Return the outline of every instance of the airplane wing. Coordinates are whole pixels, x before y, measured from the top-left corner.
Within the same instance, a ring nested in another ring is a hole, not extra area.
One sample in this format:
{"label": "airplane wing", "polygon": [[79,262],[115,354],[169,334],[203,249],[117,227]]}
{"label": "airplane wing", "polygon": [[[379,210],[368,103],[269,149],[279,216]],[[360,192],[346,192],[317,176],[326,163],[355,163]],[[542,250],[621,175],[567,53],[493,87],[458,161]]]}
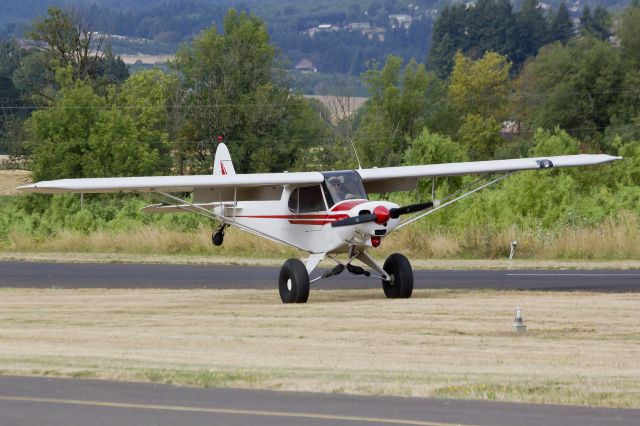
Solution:
{"label": "airplane wing", "polygon": [[515,159],[482,161],[437,164],[364,169],[357,170],[361,177],[367,193],[380,193],[410,190],[414,189],[419,179],[452,176],[470,174],[480,174],[509,172],[521,170],[535,170],[562,167],[587,166],[609,163],[623,158],[602,154],[582,154],[578,155],[571,155]]}
{"label": "airplane wing", "polygon": [[49,181],[43,181],[17,188],[21,192],[50,194],[55,193],[97,193],[114,192],[118,193],[131,192],[191,192],[213,188],[221,189],[234,188],[255,188],[287,185],[320,184],[324,179],[323,175],[317,171],[316,172],[271,173],[220,175],[159,176],[141,177],[95,178],[66,179]]}
{"label": "airplane wing", "polygon": [[[278,192],[268,193],[268,187],[280,187],[284,185],[310,185],[322,183],[324,176],[319,172],[284,173],[271,173],[219,175],[166,176],[68,179],[45,181],[19,187],[19,192],[43,193],[47,194],[56,193],[149,192],[191,192],[202,193],[215,190],[225,194],[222,198],[231,199],[240,195],[239,199],[278,199]],[[414,189],[419,179],[470,174],[481,174],[528,170],[547,169],[553,167],[568,167],[593,165],[609,163],[622,158],[603,154],[584,154],[560,156],[468,162],[362,169],[357,170],[363,181],[367,193],[381,193]],[[209,201],[220,198],[219,194],[215,196],[198,195],[198,199]],[[233,195],[232,191],[238,191],[242,193]]]}

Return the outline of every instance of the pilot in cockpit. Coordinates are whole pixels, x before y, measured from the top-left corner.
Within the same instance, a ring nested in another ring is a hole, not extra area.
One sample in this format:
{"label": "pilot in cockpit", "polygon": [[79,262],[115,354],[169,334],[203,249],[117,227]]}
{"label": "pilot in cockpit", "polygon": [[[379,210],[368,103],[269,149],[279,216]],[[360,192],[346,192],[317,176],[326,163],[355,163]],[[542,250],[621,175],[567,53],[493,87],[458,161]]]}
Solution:
{"label": "pilot in cockpit", "polygon": [[329,190],[334,200],[337,202],[344,200],[352,199],[357,198],[354,194],[350,192],[344,183],[344,176],[334,176],[327,180]]}

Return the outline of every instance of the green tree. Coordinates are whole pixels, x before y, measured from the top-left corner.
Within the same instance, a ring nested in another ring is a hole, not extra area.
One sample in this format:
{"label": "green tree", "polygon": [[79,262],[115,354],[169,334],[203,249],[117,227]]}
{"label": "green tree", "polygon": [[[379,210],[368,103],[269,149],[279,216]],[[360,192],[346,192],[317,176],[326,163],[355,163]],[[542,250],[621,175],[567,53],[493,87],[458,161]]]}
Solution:
{"label": "green tree", "polygon": [[0,41],[0,153],[18,156],[24,154],[23,136],[21,130],[23,121],[29,115],[30,111],[22,96],[23,94],[13,80],[13,76],[16,70],[27,55],[26,50],[20,49],[15,41]]}
{"label": "green tree", "polygon": [[446,5],[439,14],[434,24],[432,34],[432,40],[427,63],[430,70],[433,70],[439,78],[444,79],[448,78],[454,65],[454,59],[456,51],[466,49],[466,37],[469,35],[467,22],[470,18],[463,4],[457,4],[452,6]]}
{"label": "green tree", "polygon": [[500,148],[504,141],[500,134],[501,126],[499,122],[492,116],[486,118],[477,114],[469,113],[466,116],[458,132],[458,138],[466,148],[470,158],[474,160],[485,160],[493,158],[496,150]]}
{"label": "green tree", "polygon": [[73,79],[97,78],[104,40],[104,36],[96,37],[89,27],[87,20],[77,11],[64,11],[56,7],[49,7],[48,16],[35,21],[33,25],[33,30],[26,34],[27,38],[33,42],[40,48],[47,52],[49,58],[56,61],[58,66],[71,67]]}
{"label": "green tree", "polygon": [[[219,34],[214,27],[202,32],[189,44],[184,46],[177,52],[175,66],[181,79],[181,97],[178,101],[184,111],[181,142],[177,150],[182,171],[206,172],[210,167],[215,149],[214,141],[219,137],[227,141],[238,172],[289,170],[295,163],[299,153],[318,143],[326,131],[317,126],[319,119],[312,116],[308,105],[300,96],[290,93],[285,70],[274,47],[270,45],[266,25],[257,17],[238,13],[232,9],[227,14],[224,21],[224,34]],[[300,118],[304,116],[309,119],[309,123]]]}
{"label": "green tree", "polygon": [[623,11],[619,28],[616,35],[619,37],[622,56],[636,66],[640,63],[640,7],[636,6],[629,6]]}
{"label": "green tree", "polygon": [[534,61],[526,65],[518,80],[519,97],[524,101],[521,107],[524,112],[524,119],[535,127],[550,129],[558,126],[574,135],[596,143],[601,143],[602,132],[610,125],[612,116],[624,92],[625,71],[618,51],[605,42],[589,37],[582,37],[571,41],[565,46],[558,43],[546,46],[540,52]]}
{"label": "green tree", "polygon": [[505,116],[507,109],[507,98],[511,85],[509,77],[511,64],[506,57],[494,52],[487,52],[481,59],[474,61],[464,56],[460,53],[456,54],[455,63],[449,86],[449,95],[453,104],[455,105],[462,115],[473,113],[485,117],[493,117],[498,120],[502,120]]}
{"label": "green tree", "polygon": [[[530,43],[535,34],[525,28],[521,28],[522,21],[514,15],[511,4],[508,0],[479,0],[474,6],[463,2],[443,9],[433,26],[432,43],[428,60],[429,68],[435,72],[441,79],[448,77],[454,65],[455,54],[459,51],[473,59],[481,58],[486,52],[491,51],[504,55],[512,61],[524,61],[525,57],[523,50],[527,48],[519,45],[524,42]],[[531,26],[540,26],[533,14]],[[542,24],[543,30],[547,26]]]}
{"label": "green tree", "polygon": [[[453,141],[449,137],[424,129],[417,138],[411,141],[405,155],[404,164],[409,165],[433,164],[459,162],[469,161],[464,149],[457,143]],[[437,188],[447,194],[456,190],[462,185],[462,175],[440,179]],[[422,179],[418,184],[417,189],[420,199],[428,198],[431,192],[431,181]]]}
{"label": "green tree", "polygon": [[610,24],[611,26],[609,12],[604,8],[598,5],[592,14],[588,5],[585,5],[580,19],[581,29],[581,33],[584,35],[590,35],[605,41],[612,34],[609,30]]}
{"label": "green tree", "polygon": [[57,71],[57,82],[61,88],[57,93],[52,107],[34,112],[27,122],[27,126],[34,139],[32,172],[35,180],[105,176],[128,176],[167,173],[170,162],[162,158],[169,153],[163,151],[162,144],[166,145],[167,135],[158,129],[155,117],[145,116],[136,112],[153,102],[153,90],[148,86],[143,86],[144,76],[129,83],[129,89],[141,95],[127,105],[127,97],[122,97],[119,104],[114,101],[115,93],[108,97],[98,95],[88,82],[81,80],[73,81],[72,70],[68,67]]}
{"label": "green tree", "polygon": [[387,166],[400,164],[410,140],[418,136],[423,128],[427,127],[445,132],[455,128],[455,114],[445,95],[445,88],[442,82],[433,74],[427,72],[424,66],[412,60],[403,68],[402,58],[390,55],[381,70],[371,69],[363,76],[371,94],[362,116],[362,122],[356,133],[357,146],[364,164],[372,166]]}
{"label": "green tree", "polygon": [[44,103],[53,101],[53,92],[57,89],[54,71],[57,67],[70,68],[73,80],[87,79],[92,82],[93,87],[97,88],[121,82],[129,76],[126,66],[120,58],[113,55],[105,35],[94,32],[86,15],[76,10],[63,10],[56,7],[49,7],[47,16],[34,21],[32,30],[26,33],[26,37],[36,49],[35,53],[29,56],[29,60],[22,62],[17,78],[23,90],[28,93],[33,93],[32,99]]}
{"label": "green tree", "polygon": [[547,38],[548,24],[542,9],[538,7],[538,0],[523,0],[520,11],[516,15],[518,34],[517,53],[513,61],[522,64],[528,57],[535,56],[541,46],[545,44]]}
{"label": "green tree", "polygon": [[558,41],[564,44],[570,40],[573,36],[573,24],[570,17],[569,12],[564,1],[561,2],[557,11],[551,20],[550,25],[548,42]]}
{"label": "green tree", "polygon": [[173,109],[174,95],[178,85],[177,76],[172,73],[167,73],[154,69],[137,73],[129,78],[118,89],[112,89],[111,96],[113,104],[131,118],[136,128],[137,141],[146,146],[148,150],[157,151],[158,155],[155,166],[150,173],[166,173],[172,165],[170,140],[175,137],[175,129],[171,128],[170,114]]}

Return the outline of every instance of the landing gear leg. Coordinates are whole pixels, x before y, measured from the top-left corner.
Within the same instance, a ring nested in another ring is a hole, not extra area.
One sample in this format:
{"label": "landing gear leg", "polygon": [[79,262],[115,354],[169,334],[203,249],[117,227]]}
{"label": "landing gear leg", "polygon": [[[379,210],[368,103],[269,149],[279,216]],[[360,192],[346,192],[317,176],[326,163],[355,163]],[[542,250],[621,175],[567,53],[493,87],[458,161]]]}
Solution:
{"label": "landing gear leg", "polygon": [[212,235],[212,242],[214,246],[219,246],[223,244],[224,237],[225,233],[224,232],[225,228],[229,226],[230,225],[222,224]]}
{"label": "landing gear leg", "polygon": [[387,258],[382,269],[389,275],[390,280],[382,279],[382,284],[385,295],[388,298],[410,298],[413,290],[413,274],[411,265],[407,258],[403,255],[398,253],[394,253]]}

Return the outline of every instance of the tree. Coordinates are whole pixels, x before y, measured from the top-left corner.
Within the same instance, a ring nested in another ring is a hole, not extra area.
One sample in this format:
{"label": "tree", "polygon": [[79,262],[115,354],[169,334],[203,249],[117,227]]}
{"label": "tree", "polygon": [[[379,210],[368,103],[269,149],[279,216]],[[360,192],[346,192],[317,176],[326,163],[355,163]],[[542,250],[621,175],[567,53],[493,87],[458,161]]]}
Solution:
{"label": "tree", "polygon": [[480,0],[474,5],[467,3],[459,3],[449,7],[445,7],[434,24],[432,37],[433,41],[428,60],[429,68],[434,70],[439,77],[444,78],[448,77],[454,65],[455,54],[459,51],[473,59],[481,58],[487,51],[493,51],[506,56],[511,60],[523,60],[521,43],[524,39],[523,31],[519,28],[519,21],[513,13],[511,3],[507,0]]}
{"label": "tree", "polygon": [[74,80],[71,67],[56,70],[57,82],[60,88],[51,107],[34,112],[26,124],[34,140],[32,169],[34,180],[47,180],[63,178],[146,175],[159,173],[167,174],[169,165],[167,144],[168,135],[159,128],[156,116],[152,116],[156,94],[160,89],[151,87],[145,75],[129,82],[128,87],[135,99],[117,95],[113,89],[109,97],[99,96],[86,80]]}
{"label": "tree", "polygon": [[624,58],[637,66],[640,62],[640,6],[629,6],[623,11],[621,20],[617,35],[620,40],[620,49]]}
{"label": "tree", "polygon": [[38,51],[28,56],[28,60],[22,62],[16,78],[25,93],[32,93],[31,99],[39,103],[47,103],[53,101],[53,93],[57,88],[53,70],[60,67],[70,69],[72,80],[90,80],[94,88],[99,88],[124,81],[128,76],[126,66],[120,57],[113,56],[104,34],[98,34],[90,28],[91,24],[86,15],[76,10],[62,10],[56,7],[49,7],[47,17],[34,21],[32,30],[26,33],[26,37]]}
{"label": "tree", "polygon": [[465,39],[470,35],[467,27],[468,15],[463,4],[457,4],[452,6],[446,5],[440,13],[434,24],[432,34],[432,42],[427,61],[429,69],[434,71],[439,78],[446,79],[450,74],[454,64],[454,59],[456,51],[466,49]]}
{"label": "tree", "polygon": [[56,7],[50,7],[47,12],[48,16],[34,22],[32,31],[29,31],[26,35],[36,46],[48,53],[48,57],[56,61],[58,66],[71,67],[73,79],[79,79],[89,78],[94,79],[98,76],[99,63],[103,56],[102,50],[105,40],[105,35],[96,35],[90,30],[88,21],[79,11],[64,11]]}
{"label": "tree", "polygon": [[607,39],[612,34],[609,30],[610,25],[610,16],[606,9],[598,5],[592,14],[589,7],[585,5],[580,19],[581,29],[581,33],[584,35],[589,35],[603,40]]}
{"label": "tree", "polygon": [[625,70],[618,51],[611,48],[607,42],[588,37],[582,37],[570,41],[566,46],[557,43],[543,47],[535,60],[526,65],[518,80],[518,93],[524,103],[521,107],[525,114],[524,119],[536,127],[551,129],[557,126],[572,134],[600,145],[602,133],[611,123],[612,114],[617,110],[616,106],[624,93]]}
{"label": "tree", "polygon": [[570,18],[569,12],[564,1],[561,2],[557,11],[551,20],[549,31],[549,38],[546,42],[551,42],[558,41],[564,44],[570,40],[574,35],[572,22]]}
{"label": "tree", "polygon": [[485,160],[492,159],[497,149],[500,148],[504,141],[500,134],[501,126],[499,122],[492,116],[486,118],[474,113],[466,114],[464,121],[458,132],[458,138],[467,150],[469,157],[473,160]]}
{"label": "tree", "polygon": [[507,96],[510,90],[510,82],[509,75],[511,64],[505,56],[492,52],[487,52],[481,59],[474,61],[457,52],[449,88],[449,94],[451,101],[463,115],[473,113],[486,118],[493,117],[498,120],[502,120],[505,116],[507,109]]}
{"label": "tree", "polygon": [[445,95],[444,85],[435,75],[427,72],[424,66],[412,60],[403,68],[402,59],[390,54],[382,70],[372,69],[365,73],[364,78],[371,94],[362,116],[362,122],[356,134],[357,145],[364,164],[372,166],[382,166],[399,165],[410,140],[418,136],[424,127],[448,131],[456,125],[454,113]]}
{"label": "tree", "polygon": [[[285,70],[274,47],[270,45],[266,25],[259,18],[231,10],[227,14],[224,21],[224,34],[219,34],[214,27],[204,31],[177,52],[174,67],[180,76],[180,104],[184,113],[181,134],[182,143],[179,148],[178,153],[184,171],[206,172],[210,167],[215,149],[215,141],[219,138],[227,141],[238,172],[273,171],[289,170],[295,164],[298,153],[319,142],[323,135],[317,124],[319,119],[309,114],[311,108],[300,96],[290,93]],[[310,119],[308,123],[300,118],[304,116]]]}
{"label": "tree", "polygon": [[[411,141],[405,154],[404,160],[404,164],[409,165],[434,164],[468,161],[468,157],[462,147],[448,137],[440,134],[431,132],[427,129],[424,129],[417,138]],[[447,194],[456,191],[462,184],[463,176],[455,176],[439,180],[438,188],[444,190]],[[430,196],[431,188],[431,181],[421,180],[417,185],[416,190],[422,199],[426,198]]]}
{"label": "tree", "polygon": [[21,130],[23,122],[30,112],[28,105],[24,102],[23,95],[19,88],[14,82],[13,77],[16,70],[27,55],[26,51],[19,48],[16,42],[12,41],[0,41],[0,153],[16,156],[20,156],[25,153],[23,142],[24,138]]}
{"label": "tree", "polygon": [[546,19],[542,8],[538,8],[538,0],[524,0],[521,5],[521,9],[516,16],[519,37],[517,45],[517,53],[514,58],[514,62],[522,65],[528,57],[536,55],[540,47],[545,44],[547,36],[547,29],[548,23]]}

